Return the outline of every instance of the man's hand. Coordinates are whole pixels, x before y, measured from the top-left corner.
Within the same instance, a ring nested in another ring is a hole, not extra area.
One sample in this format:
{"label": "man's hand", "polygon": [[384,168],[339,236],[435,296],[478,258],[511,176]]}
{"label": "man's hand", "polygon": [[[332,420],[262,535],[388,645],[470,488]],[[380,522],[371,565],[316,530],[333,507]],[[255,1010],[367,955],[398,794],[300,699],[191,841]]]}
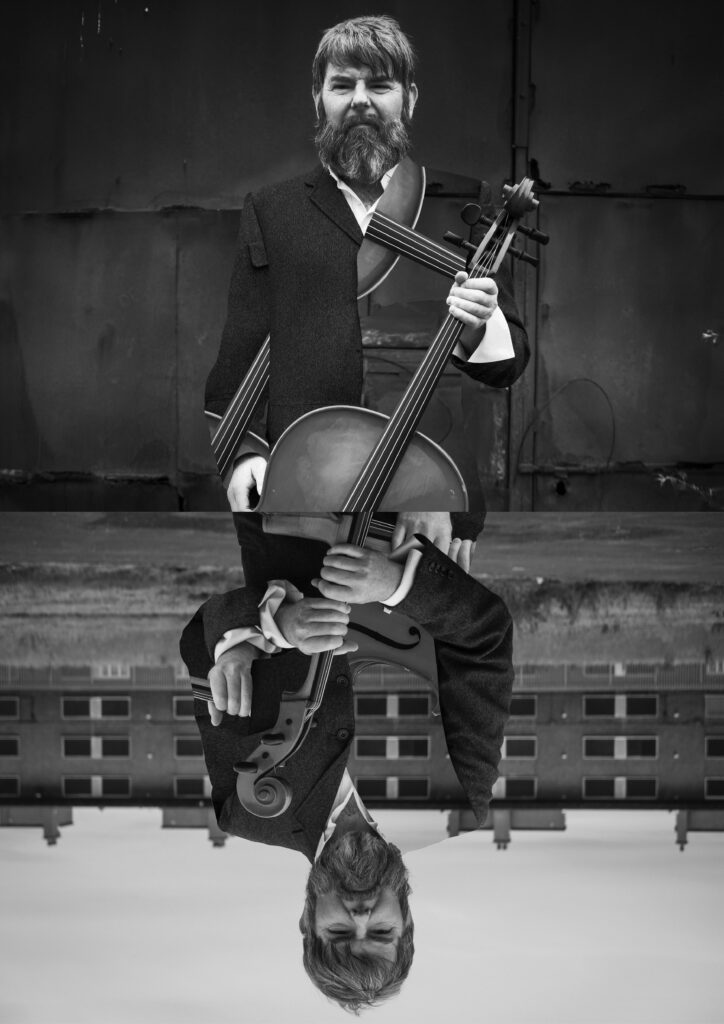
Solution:
{"label": "man's hand", "polygon": [[426,537],[440,550],[447,554],[452,539],[450,514],[446,512],[398,512],[396,524],[391,540],[391,550],[393,551],[408,539],[417,534],[421,534]]}
{"label": "man's hand", "polygon": [[455,281],[446,300],[449,307],[449,312],[467,327],[479,332],[493,313],[497,306],[498,289],[494,279],[487,277],[470,279],[467,273],[460,271],[455,275]]}
{"label": "man's hand", "polygon": [[211,687],[213,700],[207,702],[212,725],[218,726],[223,719],[223,712],[241,717],[251,716],[252,694],[252,664],[258,652],[250,644],[242,643],[222,653],[207,676]]}
{"label": "man's hand", "polygon": [[389,560],[384,554],[347,544],[339,544],[330,548],[323,561],[320,578],[311,581],[326,598],[351,604],[360,604],[384,601],[392,595],[399,586],[403,572],[402,566]]}
{"label": "man's hand", "polygon": [[232,512],[250,511],[252,507],[252,495],[254,491],[261,494],[266,469],[266,459],[262,456],[248,454],[240,458],[235,464],[227,490],[227,495]]}
{"label": "man's hand", "polygon": [[350,608],[348,604],[337,600],[330,600],[323,598],[303,598],[297,601],[285,601],[276,612],[275,621],[286,641],[306,655],[310,655],[333,649],[337,655],[350,653],[357,650],[357,643],[346,637],[348,629]]}
{"label": "man's hand", "polygon": [[471,561],[475,548],[475,541],[452,538],[451,522],[449,512],[399,512],[396,525],[391,541],[391,547],[393,551],[414,534],[421,534],[428,538],[434,545],[465,571],[469,573]]}

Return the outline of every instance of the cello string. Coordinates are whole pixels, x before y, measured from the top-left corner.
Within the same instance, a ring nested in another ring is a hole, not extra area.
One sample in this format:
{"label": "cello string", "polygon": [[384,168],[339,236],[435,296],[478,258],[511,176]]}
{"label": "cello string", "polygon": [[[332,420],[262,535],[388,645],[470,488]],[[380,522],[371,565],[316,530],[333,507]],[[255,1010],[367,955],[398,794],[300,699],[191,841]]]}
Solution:
{"label": "cello string", "polygon": [[214,438],[215,449],[221,449],[222,442],[226,439],[220,435],[227,433],[226,429],[233,420],[237,410],[242,409],[248,402],[247,396],[250,392],[255,395],[258,385],[258,375],[263,373],[269,361],[269,353],[268,342],[264,341],[248,372],[248,380],[238,389],[224,415]]}
{"label": "cello string", "polygon": [[367,230],[367,236],[384,244],[389,244],[390,240],[394,243],[393,248],[402,250],[405,255],[435,269],[441,267],[455,272],[465,268],[465,261],[456,254],[407,229],[398,230],[400,226],[386,218],[376,221],[374,217]]}
{"label": "cello string", "polygon": [[[356,484],[345,503],[344,511],[350,511],[350,502],[364,506],[378,503],[388,485],[401,445],[401,440],[416,415],[421,416],[420,399],[444,369],[455,339],[455,333],[461,333],[463,325],[449,314],[386,428]],[[504,237],[497,229],[491,237],[488,247],[471,270],[469,275],[472,279],[484,276],[494,264],[496,255],[502,247]],[[503,230],[503,218],[499,215],[497,228]]]}
{"label": "cello string", "polygon": [[[386,471],[379,467],[394,453],[390,450],[397,440],[397,435],[404,430],[417,411],[417,399],[439,370],[441,363],[443,369],[449,355],[449,348],[458,329],[455,325],[461,330],[463,325],[449,314],[446,321],[432,345],[426,357],[391,420],[386,431],[388,438],[381,437],[377,451],[373,455],[348,500],[364,500],[364,504],[374,504],[370,492],[374,479]],[[478,277],[483,275],[490,260],[481,258],[471,271],[470,277]],[[369,477],[370,485],[365,487],[365,476]]]}
{"label": "cello string", "polygon": [[[249,417],[262,395],[269,363],[267,359],[264,363],[259,365],[250,379],[246,382],[245,393],[231,413],[221,425],[214,437],[213,447],[220,473],[222,477],[226,471],[236,449],[236,440],[235,433],[239,424]],[[223,430],[226,436],[217,443],[217,436]]]}
{"label": "cello string", "polygon": [[243,393],[237,392],[225,414],[214,437],[213,447],[218,461],[225,457],[225,451],[230,441],[233,441],[233,432],[239,421],[249,410],[250,402],[256,403],[265,370],[266,362],[261,362],[253,365],[245,382]]}
{"label": "cello string", "polygon": [[[233,398],[222,418],[212,440],[212,447],[221,476],[224,476],[231,462],[239,425],[252,413],[262,394],[269,361],[269,338],[267,337],[250,369],[250,378],[244,382]],[[453,275],[464,267],[464,262],[453,253],[389,218],[380,211],[373,216],[383,220],[389,236],[382,235],[383,241],[393,240],[388,247],[422,263],[432,269]]]}

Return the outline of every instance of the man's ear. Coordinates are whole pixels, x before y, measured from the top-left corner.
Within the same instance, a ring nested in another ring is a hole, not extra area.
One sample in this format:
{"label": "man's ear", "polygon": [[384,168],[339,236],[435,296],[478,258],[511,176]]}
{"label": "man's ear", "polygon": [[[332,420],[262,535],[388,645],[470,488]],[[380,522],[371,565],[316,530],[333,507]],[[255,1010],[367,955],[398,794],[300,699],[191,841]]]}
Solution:
{"label": "man's ear", "polygon": [[417,101],[419,93],[416,85],[413,81],[408,90],[408,108],[407,113],[410,118],[412,117],[413,111]]}

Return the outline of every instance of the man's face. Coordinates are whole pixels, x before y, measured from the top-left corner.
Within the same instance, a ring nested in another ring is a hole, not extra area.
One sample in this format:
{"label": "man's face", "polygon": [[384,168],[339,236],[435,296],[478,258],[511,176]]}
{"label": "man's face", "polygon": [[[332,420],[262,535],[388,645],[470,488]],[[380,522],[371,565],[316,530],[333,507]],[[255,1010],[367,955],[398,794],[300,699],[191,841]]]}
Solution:
{"label": "man's face", "polygon": [[403,112],[410,118],[417,98],[417,89],[414,83],[410,86],[406,102],[402,84],[395,80],[372,72],[369,67],[362,65],[341,66],[330,63],[327,67],[321,95],[315,98],[318,108],[320,103],[328,122],[337,129],[359,121],[380,124],[402,119]]}
{"label": "man's face", "polygon": [[348,942],[353,955],[366,954],[387,959],[394,962],[397,956],[397,949],[404,925],[399,899],[390,887],[384,886],[370,898],[351,898],[330,892],[318,895],[314,923],[314,931],[325,944]]}

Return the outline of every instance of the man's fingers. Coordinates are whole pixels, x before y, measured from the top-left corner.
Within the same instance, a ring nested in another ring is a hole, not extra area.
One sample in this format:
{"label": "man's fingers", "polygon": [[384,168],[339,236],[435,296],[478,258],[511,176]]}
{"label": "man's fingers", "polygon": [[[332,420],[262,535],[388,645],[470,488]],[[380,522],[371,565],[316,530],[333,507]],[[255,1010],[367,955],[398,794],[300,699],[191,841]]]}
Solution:
{"label": "man's fingers", "polygon": [[219,665],[215,665],[210,671],[208,675],[208,679],[212,693],[213,703],[219,711],[223,711],[227,709],[227,686],[226,677],[223,670]]}
{"label": "man's fingers", "polygon": [[461,538],[454,538],[450,541],[447,553],[449,558],[457,564],[459,565],[458,558],[462,542]]}
{"label": "man's fingers", "polygon": [[318,578],[319,579],[312,580],[312,584],[327,598],[331,600],[347,601],[351,595],[350,587],[345,587],[327,580]]}
{"label": "man's fingers", "polygon": [[[352,607],[347,603],[342,601],[334,601],[324,598],[307,598],[305,601],[307,607],[321,613],[333,613],[336,615],[344,615],[349,616]],[[315,615],[315,619],[321,616]]]}
{"label": "man's fingers", "polygon": [[403,543],[407,535],[407,525],[404,520],[400,521],[399,518],[394,530],[390,542],[391,550],[393,551]]}
{"label": "man's fingers", "polygon": [[358,650],[358,643],[351,639],[345,639],[341,646],[336,649],[336,655],[342,655],[352,653]]}
{"label": "man's fingers", "polygon": [[211,701],[207,701],[207,705],[212,725],[217,726],[223,721],[223,712],[218,710]]}
{"label": "man's fingers", "polygon": [[241,685],[240,690],[240,702],[239,717],[250,717],[252,708],[252,696],[253,690],[252,677],[250,672],[242,672],[240,681]]}
{"label": "man's fingers", "polygon": [[343,555],[358,559],[365,558],[367,554],[365,550],[355,545],[347,543],[334,545],[328,549],[327,555]]}

